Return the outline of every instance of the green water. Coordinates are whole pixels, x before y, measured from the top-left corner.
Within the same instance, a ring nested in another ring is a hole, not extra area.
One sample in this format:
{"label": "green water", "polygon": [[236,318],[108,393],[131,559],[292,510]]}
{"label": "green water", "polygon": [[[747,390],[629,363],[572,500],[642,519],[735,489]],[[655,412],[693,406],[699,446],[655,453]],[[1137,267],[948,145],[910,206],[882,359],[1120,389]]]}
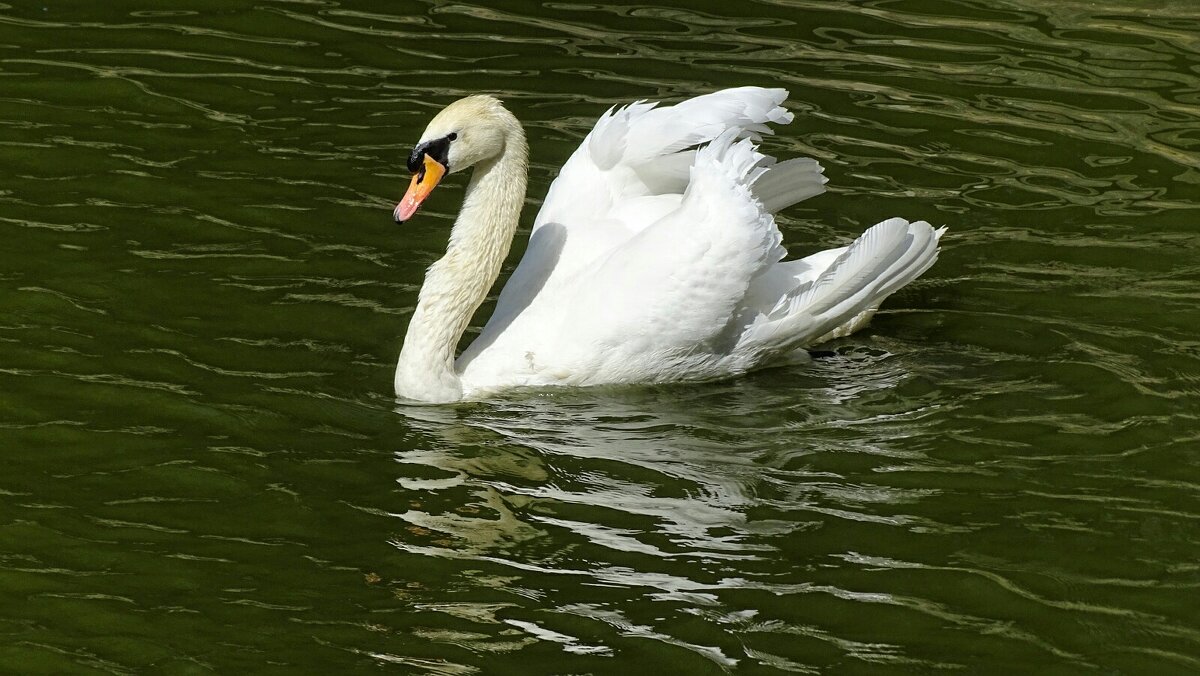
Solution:
{"label": "green water", "polygon": [[[947,673],[1162,674],[1200,672],[1200,75],[1200,15],[1193,0],[940,0],[689,2],[688,8],[627,4],[314,1],[43,2],[0,5],[0,673],[803,674]],[[893,215],[951,225],[936,267],[888,303],[869,329],[831,345],[834,358],[714,385],[533,393],[451,408],[398,407],[390,395],[393,363],[426,266],[441,253],[463,184],[441,188],[416,221],[396,227],[389,212],[408,181],[402,160],[434,111],[464,93],[497,91],[525,123],[534,159],[526,227],[555,171],[607,106],[640,98],[673,100],[743,83],[788,87],[797,121],[765,144],[772,154],[816,156],[827,168],[831,191],[786,212],[780,223],[794,255],[846,243],[866,226]]]}

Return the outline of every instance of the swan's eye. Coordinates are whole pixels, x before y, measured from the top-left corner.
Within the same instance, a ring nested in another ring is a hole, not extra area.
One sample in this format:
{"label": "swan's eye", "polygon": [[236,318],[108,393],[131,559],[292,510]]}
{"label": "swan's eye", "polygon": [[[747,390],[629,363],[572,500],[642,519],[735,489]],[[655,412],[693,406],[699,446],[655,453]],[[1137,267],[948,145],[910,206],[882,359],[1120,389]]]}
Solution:
{"label": "swan's eye", "polygon": [[434,140],[418,144],[412,152],[408,160],[408,169],[415,173],[422,169],[424,156],[428,156],[444,166],[449,166],[448,156],[451,139],[450,134]]}
{"label": "swan's eye", "polygon": [[458,134],[456,132],[452,132],[447,135],[447,139],[451,141],[453,141],[457,139],[458,138]]}

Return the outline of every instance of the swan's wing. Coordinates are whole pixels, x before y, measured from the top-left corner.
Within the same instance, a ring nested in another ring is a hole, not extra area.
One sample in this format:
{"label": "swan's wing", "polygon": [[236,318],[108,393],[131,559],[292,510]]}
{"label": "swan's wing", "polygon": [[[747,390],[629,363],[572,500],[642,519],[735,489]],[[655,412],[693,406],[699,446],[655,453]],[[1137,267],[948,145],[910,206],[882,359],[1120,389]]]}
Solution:
{"label": "swan's wing", "polygon": [[787,98],[787,90],[741,87],[712,93],[669,106],[640,102],[605,113],[564,166],[553,183],[533,226],[535,230],[550,224],[560,224],[572,234],[584,229],[612,229],[627,237],[657,219],[640,217],[627,208],[620,214],[613,213],[630,200],[645,196],[674,194],[681,195],[687,183],[695,152],[682,152],[711,140],[730,129],[738,129],[745,133],[771,133],[767,122],[787,124],[793,116],[779,105]]}
{"label": "swan's wing", "polygon": [[[793,116],[779,105],[788,97],[785,89],[742,87],[716,92],[669,106],[640,102],[606,112],[566,163],[552,183],[533,226],[529,249],[502,292],[496,314],[510,317],[520,312],[541,289],[591,264],[679,206],[696,153],[688,148],[711,140],[730,129],[738,129],[740,134],[770,133],[767,123],[789,123]],[[810,181],[805,196],[821,193],[823,180],[814,185]],[[811,173],[794,166],[792,176]]]}
{"label": "swan's wing", "polygon": [[786,255],[774,219],[752,192],[752,184],[765,173],[768,158],[757,152],[749,139],[735,141],[740,131],[732,128],[696,153],[689,184],[678,208],[642,230],[579,275],[580,283],[571,289],[569,305],[561,309],[554,342],[560,357],[574,368],[581,364],[608,374],[629,370],[632,380],[654,380],[656,369],[676,378],[681,370],[701,371],[692,377],[703,377],[705,367],[712,367],[733,341],[725,334],[753,279]]}
{"label": "swan's wing", "polygon": [[[540,308],[530,316],[524,316],[533,302],[561,296],[556,291],[570,292],[579,282],[578,275],[610,257],[650,226],[682,208],[685,189],[694,195],[688,212],[693,219],[705,218],[704,193],[688,187],[695,178],[698,151],[691,147],[727,133],[737,137],[770,132],[767,123],[789,123],[793,116],[779,105],[787,98],[787,90],[747,87],[724,90],[665,107],[641,102],[606,112],[558,173],[535,221],[526,253],[504,287],[486,327],[459,359],[464,366],[494,345],[501,353],[517,348],[503,345],[505,332],[516,335],[538,334],[559,316],[559,308]],[[778,163],[772,158],[757,154],[757,180],[752,190],[770,212],[825,191],[821,166],[813,160],[797,159]],[[650,255],[650,264],[676,246],[668,243],[661,252]],[[772,237],[779,236],[771,221]],[[626,262],[630,269],[641,263]]]}

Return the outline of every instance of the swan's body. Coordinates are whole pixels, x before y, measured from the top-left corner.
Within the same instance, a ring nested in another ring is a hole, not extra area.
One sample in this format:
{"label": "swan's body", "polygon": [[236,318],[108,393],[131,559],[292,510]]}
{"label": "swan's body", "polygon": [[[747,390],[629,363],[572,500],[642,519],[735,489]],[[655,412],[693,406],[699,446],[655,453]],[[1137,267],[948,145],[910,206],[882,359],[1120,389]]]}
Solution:
{"label": "swan's body", "polygon": [[494,97],[474,96],[452,103],[432,120],[409,163],[419,174],[396,212],[397,221],[409,219],[443,172],[476,167],[444,257],[430,267],[399,358],[394,384],[399,397],[432,402],[454,401],[512,387],[712,380],[796,358],[802,347],[851,332],[866,323],[886,297],[924,272],[936,259],[940,230],[894,218],[872,227],[850,246],[787,262],[773,212],[824,191],[821,166],[809,158],[779,162],[758,152],[749,137],[767,131],[766,122],[787,123],[792,116],[780,106],[787,91],[746,87],[718,92],[668,107],[639,103],[604,115],[556,177],[534,223],[527,251],[501,293],[493,314],[476,340],[455,360],[455,346],[498,274],[517,225],[526,182],[527,146],[520,124]]}

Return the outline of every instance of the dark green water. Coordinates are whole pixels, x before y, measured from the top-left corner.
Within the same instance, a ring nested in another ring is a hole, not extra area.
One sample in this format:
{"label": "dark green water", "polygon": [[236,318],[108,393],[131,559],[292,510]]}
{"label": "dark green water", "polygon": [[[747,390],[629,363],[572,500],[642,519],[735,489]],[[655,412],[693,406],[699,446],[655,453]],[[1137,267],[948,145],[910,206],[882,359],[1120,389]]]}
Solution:
{"label": "dark green water", "polygon": [[[689,9],[627,4],[304,1],[70,2],[0,3],[0,672],[15,673],[777,674],[782,673],[1160,674],[1200,672],[1200,15],[1194,0],[939,0],[692,2]],[[794,254],[845,243],[869,224],[893,215],[951,225],[939,263],[861,333],[833,344],[836,358],[714,385],[528,394],[452,408],[397,407],[390,394],[393,363],[426,266],[441,253],[462,183],[440,190],[418,220],[398,228],[389,215],[407,180],[402,159],[434,111],[464,93],[496,91],[525,122],[534,156],[527,224],[556,169],[608,105],[640,98],[674,100],[742,83],[788,87],[797,121],[766,145],[773,154],[817,156],[827,168],[831,191],[786,213],[781,224]]]}

